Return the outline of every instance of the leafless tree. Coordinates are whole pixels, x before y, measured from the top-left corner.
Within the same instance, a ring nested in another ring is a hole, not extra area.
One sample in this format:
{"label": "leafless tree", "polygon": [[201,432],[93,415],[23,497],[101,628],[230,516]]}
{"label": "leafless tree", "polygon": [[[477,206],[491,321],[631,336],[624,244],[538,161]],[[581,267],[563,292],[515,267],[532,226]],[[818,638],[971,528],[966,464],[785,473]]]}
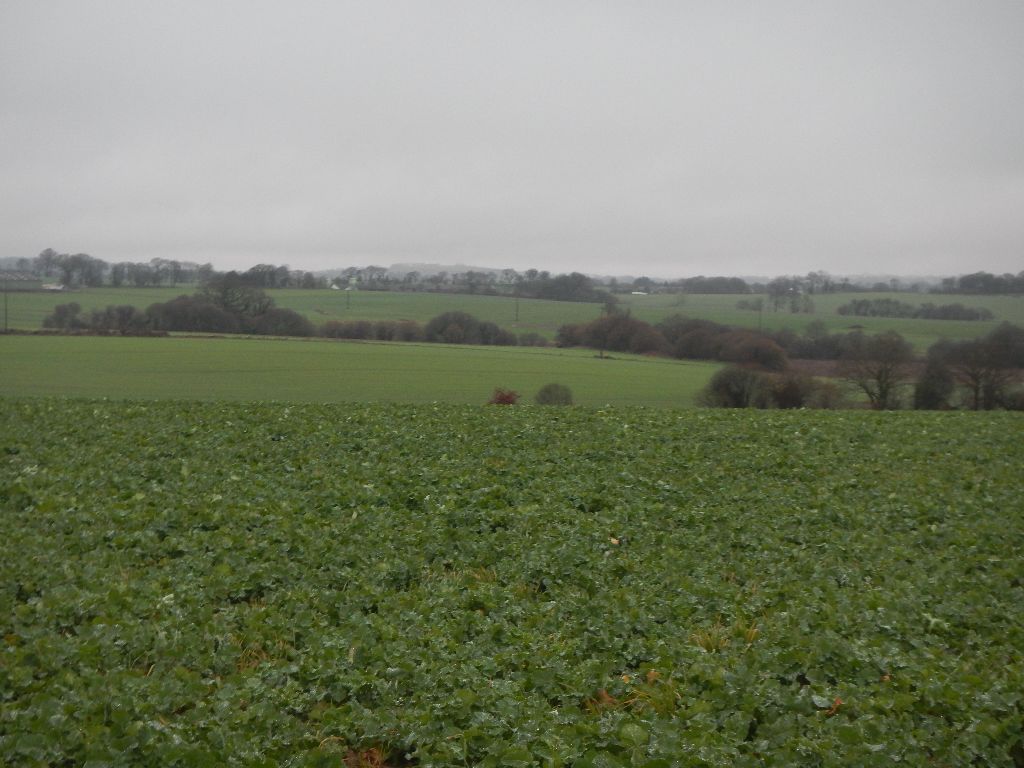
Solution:
{"label": "leafless tree", "polygon": [[897,409],[900,404],[901,389],[910,381],[913,352],[911,345],[897,333],[890,331],[866,338],[841,361],[839,367],[840,376],[866,395],[872,408],[878,410]]}

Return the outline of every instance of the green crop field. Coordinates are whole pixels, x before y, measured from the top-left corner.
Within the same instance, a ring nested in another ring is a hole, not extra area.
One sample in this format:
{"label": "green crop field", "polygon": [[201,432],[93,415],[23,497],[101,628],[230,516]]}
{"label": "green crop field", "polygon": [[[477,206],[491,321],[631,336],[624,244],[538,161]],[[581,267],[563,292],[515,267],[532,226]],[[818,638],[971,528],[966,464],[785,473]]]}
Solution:
{"label": "green crop field", "polygon": [[[843,332],[860,325],[868,334],[897,329],[921,352],[941,337],[957,340],[982,336],[1004,320],[1024,326],[1024,297],[932,295],[912,293],[823,294],[814,297],[815,312],[809,314],[766,311],[762,313],[735,308],[738,301],[758,298],[750,295],[693,295],[655,294],[647,296],[619,295],[620,305],[638,318],[654,323],[676,313],[729,325],[770,330],[788,329],[801,333],[813,321],[822,321],[830,332]],[[587,322],[601,315],[601,305],[522,299],[517,303],[514,298],[457,294],[282,289],[267,291],[278,305],[301,313],[317,324],[333,319],[387,320],[408,319],[423,323],[446,311],[463,311],[518,333],[535,332],[551,339],[562,324]],[[192,286],[153,289],[109,288],[86,289],[64,294],[42,293],[13,293],[8,296],[9,327],[30,330],[41,328],[44,317],[58,304],[76,301],[87,311],[117,304],[129,304],[141,308],[195,290]],[[923,302],[942,304],[958,302],[968,306],[990,309],[997,320],[986,322],[883,318],[861,318],[837,315],[835,308],[854,299],[893,298],[916,306]]]}
{"label": "green crop field", "polygon": [[137,402],[42,399],[0,399],[0,659],[0,763],[13,766],[646,766],[1016,766],[1024,759],[1024,421],[1020,414],[666,411],[653,409]]}
{"label": "green crop field", "polygon": [[484,403],[498,386],[514,389],[528,400],[546,383],[557,382],[571,387],[576,403],[689,407],[718,365],[621,355],[599,360],[592,351],[548,348],[484,347],[247,338],[133,338],[78,336],[0,336],[0,395],[64,395],[119,398],[269,400],[300,402],[415,402]]}

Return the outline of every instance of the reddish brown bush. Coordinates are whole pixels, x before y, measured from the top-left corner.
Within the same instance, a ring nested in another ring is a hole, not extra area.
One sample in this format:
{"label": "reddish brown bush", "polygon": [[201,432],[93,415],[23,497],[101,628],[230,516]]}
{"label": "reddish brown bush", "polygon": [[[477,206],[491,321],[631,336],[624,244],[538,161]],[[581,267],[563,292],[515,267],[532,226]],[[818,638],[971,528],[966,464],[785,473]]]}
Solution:
{"label": "reddish brown bush", "polygon": [[519,399],[519,394],[512,390],[499,387],[494,390],[488,404],[509,405],[515,405]]}

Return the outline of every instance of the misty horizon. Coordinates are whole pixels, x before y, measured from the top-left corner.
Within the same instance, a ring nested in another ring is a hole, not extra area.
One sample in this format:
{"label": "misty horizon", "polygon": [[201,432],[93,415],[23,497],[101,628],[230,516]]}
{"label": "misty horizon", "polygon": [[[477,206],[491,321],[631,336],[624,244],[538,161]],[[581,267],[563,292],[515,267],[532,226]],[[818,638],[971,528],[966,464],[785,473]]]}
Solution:
{"label": "misty horizon", "polygon": [[[194,270],[207,264],[219,273],[235,272],[240,274],[259,266],[271,266],[299,273],[306,272],[329,278],[337,277],[350,270],[383,269],[390,275],[399,276],[418,271],[423,277],[445,273],[453,276],[471,271],[498,274],[510,270],[522,276],[530,272],[545,273],[555,276],[577,272],[596,280],[627,282],[645,278],[664,283],[695,278],[738,278],[752,284],[765,283],[776,278],[803,278],[814,273],[838,282],[848,281],[855,285],[866,285],[882,281],[895,281],[906,288],[915,285],[936,285],[949,278],[959,278],[971,274],[986,273],[1004,277],[1024,274],[1024,270],[1014,273],[995,273],[990,270],[978,269],[970,273],[942,274],[902,274],[887,272],[834,273],[823,269],[810,270],[805,274],[779,273],[701,273],[685,274],[603,273],[579,269],[565,271],[549,270],[542,265],[517,270],[511,267],[417,262],[382,264],[349,264],[306,270],[287,264],[251,264],[239,267],[221,267],[211,262],[200,262],[185,259],[172,261]],[[31,271],[38,271],[38,265],[32,257],[0,257],[0,270],[20,271],[21,266]],[[77,252],[59,255],[84,255],[106,262],[109,268],[116,265],[94,255]],[[158,258],[150,261],[133,262],[141,264],[165,261]]]}

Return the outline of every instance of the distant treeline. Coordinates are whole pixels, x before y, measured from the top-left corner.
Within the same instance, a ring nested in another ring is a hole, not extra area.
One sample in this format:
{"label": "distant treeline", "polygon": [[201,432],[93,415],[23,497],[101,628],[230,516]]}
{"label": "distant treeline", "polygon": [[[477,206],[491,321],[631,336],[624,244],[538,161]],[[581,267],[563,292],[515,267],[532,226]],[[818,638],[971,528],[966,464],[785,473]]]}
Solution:
{"label": "distant treeline", "polygon": [[[895,279],[880,283],[833,276],[824,271],[812,271],[800,276],[779,276],[765,282],[722,276],[698,276],[665,280],[643,276],[632,279],[596,278],[577,272],[554,275],[544,270],[487,269],[422,273],[416,270],[394,273],[382,266],[350,267],[325,275],[272,264],[258,264],[244,271],[232,272],[254,287],[265,289],[291,288],[320,289],[331,287],[389,291],[422,291],[514,296],[569,301],[608,303],[615,293],[767,294],[771,310],[808,311],[808,298],[816,294],[897,291],[978,294],[1024,294],[1024,273],[996,275],[984,272],[946,278],[937,285],[920,282],[905,284]],[[68,287],[128,286],[145,287],[203,283],[221,274],[211,264],[158,258],[143,262],[110,263],[83,253],[60,253],[49,247],[33,258],[5,259],[20,271],[55,280]]]}
{"label": "distant treeline", "polygon": [[1011,294],[1024,294],[1024,270],[1015,275],[1008,273],[997,275],[981,271],[957,277],[944,278],[934,292],[939,293],[973,294],[984,295]]}
{"label": "distant treeline", "polygon": [[783,370],[787,364],[786,352],[767,335],[752,330],[738,329],[704,320],[675,315],[653,325],[633,317],[627,313],[612,312],[588,323],[563,325],[557,332],[556,343],[562,347],[582,346],[596,349],[600,352],[612,351],[671,356],[677,358],[708,360],[754,364],[770,370]]}
{"label": "distant treeline", "polygon": [[613,312],[588,323],[563,325],[556,334],[556,344],[565,347],[583,346],[598,350],[661,355],[684,359],[708,360],[753,365],[765,370],[784,371],[792,359],[835,361],[858,353],[867,337],[861,330],[830,334],[821,320],[811,323],[802,335],[788,329],[770,332],[738,328],[678,314],[652,325],[626,313]]}
{"label": "distant treeline", "polygon": [[[220,275],[210,263],[198,264],[193,262],[155,258],[147,262],[126,262],[110,263],[83,253],[60,253],[48,248],[32,259],[19,259],[15,262],[19,270],[33,273],[42,278],[52,279],[69,288],[110,286],[139,288],[196,284],[202,284]],[[259,264],[242,273],[246,282],[254,287],[267,288],[327,288],[328,280],[313,273],[281,266]]]}
{"label": "distant treeline", "polygon": [[155,258],[147,262],[124,262],[112,264],[84,253],[68,254],[46,249],[33,259],[19,259],[15,262],[20,270],[57,281],[68,288],[109,286],[152,287],[192,284],[202,286],[219,278],[227,277],[234,282],[261,289],[294,289],[357,288],[361,290],[436,291],[491,295],[513,295],[526,298],[602,303],[614,301],[611,293],[589,277],[577,272],[555,275],[534,269],[518,272],[514,270],[441,273],[425,276],[413,271],[397,278],[383,267],[348,268],[332,279],[303,270],[293,270],[284,265],[258,264],[244,271],[218,272],[209,264]]}
{"label": "distant treeline", "polygon": [[924,303],[916,307],[911,304],[888,298],[880,299],[856,299],[841,306],[836,310],[838,314],[866,317],[913,318],[976,321],[993,319],[993,313],[987,309],[967,307],[959,303],[940,305]]}
{"label": "distant treeline", "polygon": [[318,335],[331,338],[362,340],[394,341],[507,346],[547,346],[549,342],[542,336],[535,333],[515,334],[488,321],[481,321],[466,312],[452,311],[436,316],[424,325],[410,320],[395,321],[337,320],[328,321],[319,328]]}
{"label": "distant treeline", "polygon": [[584,346],[599,350],[664,355],[682,359],[711,360],[755,365],[766,370],[782,371],[787,368],[789,359],[838,360],[854,351],[866,336],[859,330],[845,333],[829,334],[821,321],[812,322],[804,335],[787,329],[771,332],[742,329],[678,314],[653,325],[633,317],[627,313],[613,312],[588,323],[563,325],[556,334],[556,344],[567,347]]}

